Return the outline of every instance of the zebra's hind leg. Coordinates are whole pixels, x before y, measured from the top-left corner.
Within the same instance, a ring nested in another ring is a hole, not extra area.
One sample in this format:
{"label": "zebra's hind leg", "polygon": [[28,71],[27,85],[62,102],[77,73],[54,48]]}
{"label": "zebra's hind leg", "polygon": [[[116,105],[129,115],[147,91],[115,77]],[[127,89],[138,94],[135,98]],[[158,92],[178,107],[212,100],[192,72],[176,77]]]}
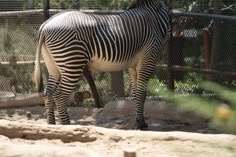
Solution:
{"label": "zebra's hind leg", "polygon": [[56,124],[55,120],[55,116],[54,112],[55,104],[54,100],[52,96],[44,96],[45,110],[46,108],[47,122],[49,124]]}
{"label": "zebra's hind leg", "polygon": [[69,125],[70,123],[70,118],[67,110],[67,106],[69,102],[69,94],[65,93],[63,89],[62,91],[61,88],[62,87],[58,88],[56,95],[54,96],[55,104],[56,102],[56,107],[57,109],[60,122],[60,124],[65,125]]}
{"label": "zebra's hind leg", "polygon": [[75,65],[71,71],[66,71],[66,69],[64,73],[62,73],[60,82],[56,94],[54,95],[54,99],[58,113],[59,119],[60,119],[60,123],[64,125],[69,125],[70,123],[70,118],[67,109],[67,107],[69,103],[69,95],[74,91],[76,86],[83,71],[84,65],[78,66]]}
{"label": "zebra's hind leg", "polygon": [[55,80],[52,75],[49,75],[49,77],[45,90],[43,94],[43,97],[45,105],[46,112],[47,118],[47,123],[50,124],[56,124],[55,119],[54,108],[55,110],[55,103],[53,97],[53,95],[57,88],[58,81]]}

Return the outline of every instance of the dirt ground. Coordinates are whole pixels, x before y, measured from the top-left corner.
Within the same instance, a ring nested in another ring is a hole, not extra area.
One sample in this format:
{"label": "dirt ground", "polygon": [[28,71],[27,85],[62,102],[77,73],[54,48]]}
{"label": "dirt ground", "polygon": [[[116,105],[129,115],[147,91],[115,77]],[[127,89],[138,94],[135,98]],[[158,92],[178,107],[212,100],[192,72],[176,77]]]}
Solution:
{"label": "dirt ground", "polygon": [[[66,135],[62,133],[65,126],[57,125],[56,130],[46,124],[44,110],[43,106],[22,108],[0,109],[0,156],[12,157],[35,156],[41,157],[52,156],[59,157],[57,156],[98,157],[123,157],[124,150],[135,150],[138,157],[205,157],[209,156],[220,157],[236,157],[236,135],[224,134],[218,130],[213,129],[208,127],[207,120],[198,117],[192,113],[181,113],[177,112],[175,107],[164,102],[158,101],[150,101],[145,104],[145,115],[146,121],[149,125],[148,129],[144,131],[140,131],[134,130],[134,104],[128,101],[109,102],[103,109],[89,108],[73,107],[69,108],[69,113],[72,121],[72,125],[66,127],[68,133],[67,137],[75,138],[75,140],[65,141],[62,137]],[[48,138],[39,133],[40,131],[31,136],[26,135],[14,137],[7,133],[11,132],[18,131],[24,128],[24,134],[32,134],[31,128],[39,130],[40,126],[46,134],[47,132],[63,134]],[[88,137],[93,140],[83,141],[76,141],[74,132],[81,128],[84,130],[88,130],[84,136]]]}

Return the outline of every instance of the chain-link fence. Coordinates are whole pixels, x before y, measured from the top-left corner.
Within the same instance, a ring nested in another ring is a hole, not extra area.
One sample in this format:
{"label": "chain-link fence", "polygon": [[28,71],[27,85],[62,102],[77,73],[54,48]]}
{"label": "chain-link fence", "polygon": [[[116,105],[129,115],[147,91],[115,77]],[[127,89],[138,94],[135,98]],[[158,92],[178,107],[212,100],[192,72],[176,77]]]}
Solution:
{"label": "chain-link fence", "polygon": [[[170,46],[169,51],[163,51],[153,77],[149,80],[147,91],[147,95],[151,97],[158,96],[159,89],[169,87],[174,88],[177,93],[184,94],[204,94],[204,90],[200,89],[200,82],[207,80],[211,80],[235,89],[236,85],[236,73],[236,53],[234,52],[236,47],[236,18],[232,16],[220,16],[205,14],[199,14],[178,12],[174,12],[172,16],[173,26],[173,35]],[[35,87],[32,79],[34,67],[35,50],[37,45],[38,28],[45,18],[46,13],[42,11],[43,3],[37,0],[33,1],[23,2],[16,7],[11,6],[11,2],[1,0],[0,5],[4,3],[6,7],[1,9],[0,16],[0,94],[0,98],[15,97],[22,95],[28,95],[35,92]],[[116,99],[120,97],[128,97],[130,92],[129,79],[127,71],[120,73],[92,73],[99,94],[103,102]],[[54,1],[50,1],[49,5],[51,6],[50,15],[54,14],[59,11],[52,9],[64,9],[80,7],[82,9],[103,9],[103,11],[96,11],[97,14],[115,14],[119,12],[111,11],[104,12],[104,9],[126,9],[133,1],[113,1],[106,4],[106,1],[81,1],[79,5],[75,0],[73,5],[62,0],[60,5],[53,4]],[[78,84],[78,90],[83,91],[90,91],[90,87],[82,77]],[[25,9],[39,9],[33,10],[22,11]]]}
{"label": "chain-link fence", "polygon": [[212,81],[217,82],[223,85],[226,85],[231,88],[235,88],[236,82],[235,83],[236,73],[236,64],[235,60],[236,55],[234,51],[236,44],[235,36],[236,32],[235,25],[236,27],[236,18],[231,16],[216,15],[195,13],[186,13],[174,12],[173,17],[173,36],[171,46],[171,51],[169,57],[163,61],[168,64],[168,59],[171,66],[172,73],[171,78],[174,83],[175,91],[179,93],[204,94],[204,90],[200,89],[200,85],[202,81]]}

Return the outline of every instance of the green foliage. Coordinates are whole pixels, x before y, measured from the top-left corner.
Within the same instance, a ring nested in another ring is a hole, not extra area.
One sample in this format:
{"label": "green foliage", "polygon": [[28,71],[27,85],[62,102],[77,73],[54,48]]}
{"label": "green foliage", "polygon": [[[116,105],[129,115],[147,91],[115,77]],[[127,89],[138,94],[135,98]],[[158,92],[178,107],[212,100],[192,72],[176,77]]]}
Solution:
{"label": "green foliage", "polygon": [[[50,8],[59,9],[78,9],[79,7],[79,0],[49,0],[49,2]],[[41,0],[35,0],[35,8],[43,8],[43,1]]]}
{"label": "green foliage", "polygon": [[182,2],[184,11],[199,12],[205,12],[211,8],[225,8],[223,7],[228,6],[236,3],[236,0],[183,0]]}
{"label": "green foliage", "polygon": [[101,8],[105,7],[103,8],[109,8],[109,7],[111,4],[113,0],[97,0],[97,2],[96,2],[99,7]]}
{"label": "green foliage", "polygon": [[229,102],[232,106],[232,108],[236,109],[236,92],[232,90],[224,88],[221,86],[217,84],[210,82],[204,82],[203,84],[202,82],[202,87],[217,94],[218,95]]}
{"label": "green foliage", "polygon": [[184,11],[199,12],[203,12],[209,8],[209,0],[199,0],[195,1],[191,0],[185,0],[184,3]]}
{"label": "green foliage", "polygon": [[163,96],[169,101],[176,103],[179,110],[184,112],[188,112],[189,111],[194,112],[201,116],[210,120],[210,125],[223,131],[236,134],[236,100],[235,96],[236,94],[235,92],[213,83],[207,82],[206,82],[201,85],[206,89],[204,90],[209,90],[215,93],[225,101],[230,102],[227,105],[222,102],[218,100],[209,100],[205,98],[196,97],[192,96],[188,96],[182,97],[172,92],[167,90],[163,90],[159,93]]}
{"label": "green foliage", "polygon": [[166,85],[161,81],[155,78],[151,78],[148,83],[147,88],[147,95],[152,96],[157,96],[160,91],[160,89],[166,88],[165,87]]}
{"label": "green foliage", "polygon": [[[203,81],[204,77],[205,76],[198,73],[193,72],[189,72],[183,75],[185,76],[179,81],[175,81],[175,92],[179,94],[202,94],[203,91],[202,90],[200,84]],[[160,77],[161,76],[157,76],[157,78],[151,78],[148,83],[147,90],[147,95],[154,96],[158,96],[161,88],[164,89],[168,88],[167,87],[165,82],[167,78],[167,76],[166,76],[163,78],[159,79]],[[162,74],[165,72],[161,71],[160,74]]]}
{"label": "green foliage", "polygon": [[102,10],[107,9],[126,9],[130,6],[133,1],[134,0],[80,0],[80,5],[82,9],[104,9]]}
{"label": "green foliage", "polygon": [[1,8],[0,6],[0,11],[6,11],[15,10],[13,11],[17,10],[21,10],[23,8],[24,2],[19,0],[1,0],[0,2]]}
{"label": "green foliage", "polygon": [[188,93],[197,94],[201,93],[200,86],[199,87],[200,81],[201,83],[203,79],[203,75],[201,75],[198,73],[193,72],[191,73],[187,73],[184,75],[184,79],[180,81],[176,81],[175,84],[176,88],[175,92],[179,94],[184,94]]}
{"label": "green foliage", "polygon": [[[59,9],[80,9],[78,8],[85,9],[127,9],[129,5],[130,6],[133,1],[134,0],[49,0],[50,2],[50,8]],[[42,8],[43,6],[42,0],[35,0],[34,4],[35,6],[35,8]]]}
{"label": "green foliage", "polygon": [[1,0],[0,2],[1,8],[0,6],[0,11],[12,11],[19,10],[34,9],[35,7],[38,8],[35,6],[40,6],[42,4],[42,0]]}
{"label": "green foliage", "polygon": [[111,8],[111,7],[113,0],[92,0],[94,1],[88,0],[82,0],[80,1],[81,7],[81,8],[86,9],[106,9]]}

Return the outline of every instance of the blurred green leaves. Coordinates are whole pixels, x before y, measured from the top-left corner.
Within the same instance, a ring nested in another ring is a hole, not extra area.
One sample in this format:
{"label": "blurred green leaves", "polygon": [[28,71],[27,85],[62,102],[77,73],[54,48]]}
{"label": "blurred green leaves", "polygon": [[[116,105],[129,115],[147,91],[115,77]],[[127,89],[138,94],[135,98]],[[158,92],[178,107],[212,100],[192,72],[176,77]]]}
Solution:
{"label": "blurred green leaves", "polygon": [[203,84],[202,82],[202,87],[206,89],[215,93],[230,103],[233,109],[236,109],[236,92],[229,89],[226,89],[226,88],[214,83],[210,82],[204,82]]}
{"label": "blurred green leaves", "polygon": [[[131,4],[134,0],[49,0],[51,9],[80,9],[78,8],[85,9],[127,9]],[[42,0],[35,0],[34,2],[35,8],[42,8],[43,6]]]}
{"label": "blurred green leaves", "polygon": [[168,100],[177,104],[177,108],[182,112],[193,112],[204,118],[209,119],[210,123],[210,126],[221,130],[228,133],[232,133],[236,134],[236,93],[233,91],[211,82],[205,82],[201,85],[205,90],[210,91],[217,95],[218,97],[224,101],[228,102],[230,104],[226,104],[218,99],[212,99],[193,96],[181,96],[167,90],[162,90],[161,89],[160,94]]}
{"label": "blurred green leaves", "polygon": [[236,0],[182,0],[183,7],[185,11],[198,12],[205,12],[211,8],[218,9],[224,8],[224,7],[232,5],[235,5],[236,1]]}

